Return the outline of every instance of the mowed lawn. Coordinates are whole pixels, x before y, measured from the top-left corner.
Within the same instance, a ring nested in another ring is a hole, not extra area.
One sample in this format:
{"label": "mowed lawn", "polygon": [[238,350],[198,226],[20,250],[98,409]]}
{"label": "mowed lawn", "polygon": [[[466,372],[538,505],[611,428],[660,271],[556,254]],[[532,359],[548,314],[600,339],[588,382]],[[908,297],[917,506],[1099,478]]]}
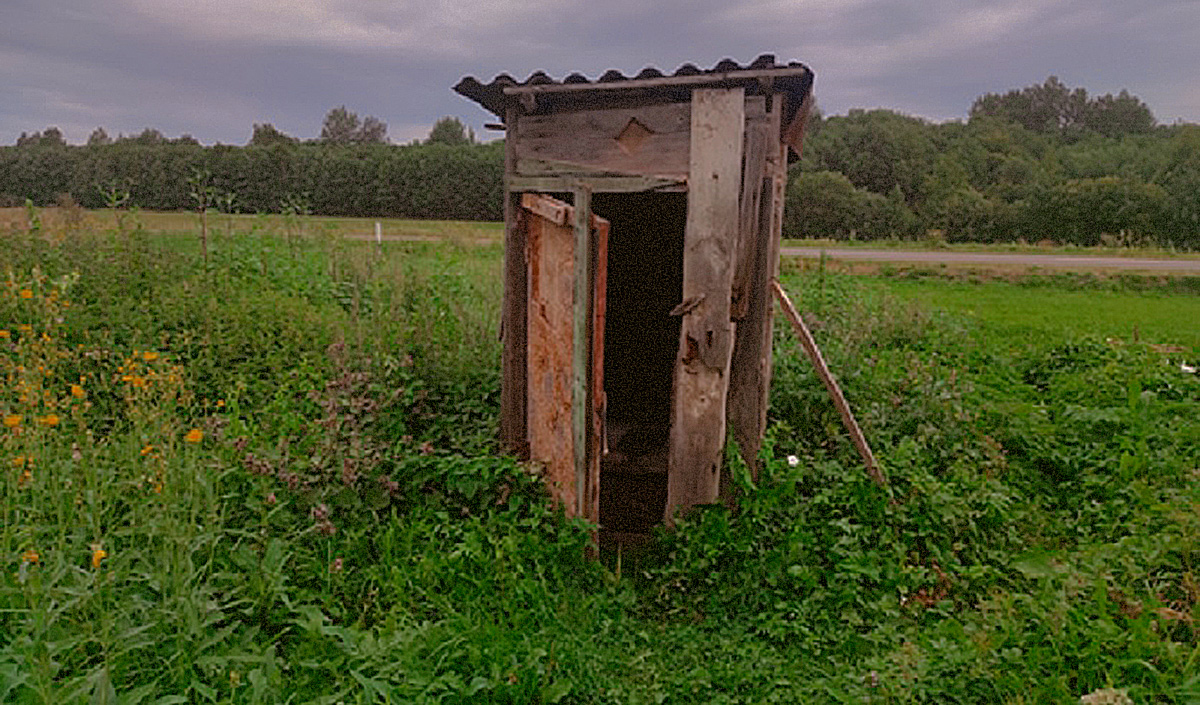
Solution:
{"label": "mowed lawn", "polygon": [[1055,335],[1091,335],[1130,342],[1136,339],[1142,342],[1179,345],[1200,349],[1200,296],[1160,291],[1137,291],[1099,288],[1069,289],[1032,278],[1018,283],[1000,280],[976,282],[935,279],[915,280],[878,278],[874,285],[901,299],[963,315],[996,326],[999,331],[1010,329],[1013,335],[1025,335],[1032,329]]}

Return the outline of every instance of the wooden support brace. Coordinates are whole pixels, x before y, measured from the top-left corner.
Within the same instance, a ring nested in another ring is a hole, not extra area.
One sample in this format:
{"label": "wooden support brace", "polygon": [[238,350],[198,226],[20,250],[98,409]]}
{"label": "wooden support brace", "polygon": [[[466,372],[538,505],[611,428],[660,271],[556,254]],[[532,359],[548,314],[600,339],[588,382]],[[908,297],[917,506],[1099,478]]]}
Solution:
{"label": "wooden support brace", "polygon": [[887,483],[859,426],[835,379],[829,369],[811,333],[789,298],[776,279],[771,282],[773,291],[807,355],[809,356],[841,416],[844,424],[861,456],[872,479],[881,487],[886,487]]}

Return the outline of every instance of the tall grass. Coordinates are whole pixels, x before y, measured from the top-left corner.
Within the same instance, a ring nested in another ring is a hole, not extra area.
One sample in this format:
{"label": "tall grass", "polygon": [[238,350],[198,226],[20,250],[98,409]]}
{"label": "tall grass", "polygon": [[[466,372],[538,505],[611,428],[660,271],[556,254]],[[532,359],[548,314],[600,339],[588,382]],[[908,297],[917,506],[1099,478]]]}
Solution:
{"label": "tall grass", "polygon": [[785,331],[779,332],[764,468],[755,484],[731,453],[728,468],[743,491],[738,508],[703,507],[639,558],[586,559],[590,528],[567,520],[549,504],[535,472],[497,454],[499,249],[460,244],[347,242],[317,219],[212,218],[206,267],[197,237],[156,232],[137,211],[113,212],[106,224],[66,227],[34,210],[0,239],[0,702],[895,702],[1077,702],[1125,693],[1136,702],[1193,702],[1200,691],[1198,616],[1200,379],[1186,371],[1196,352],[957,313],[906,302],[880,285],[826,272],[787,276],[893,484],[881,492],[861,469],[824,392]]}

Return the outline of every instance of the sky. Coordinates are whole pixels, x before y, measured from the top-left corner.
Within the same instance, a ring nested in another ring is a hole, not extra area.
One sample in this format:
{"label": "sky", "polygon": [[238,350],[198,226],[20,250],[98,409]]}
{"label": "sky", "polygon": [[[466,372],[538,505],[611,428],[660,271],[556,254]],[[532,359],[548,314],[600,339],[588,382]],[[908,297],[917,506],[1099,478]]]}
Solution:
{"label": "sky", "polygon": [[317,137],[324,114],[337,105],[387,122],[391,140],[400,144],[425,136],[438,117],[457,116],[483,139],[499,136],[482,128],[493,117],[450,89],[465,74],[487,81],[500,72],[523,79],[539,68],[559,79],[576,70],[594,79],[612,67],[630,75],[649,65],[669,73],[688,61],[706,69],[726,57],[745,64],[764,52],[805,63],[815,72],[817,103],[828,116],[857,108],[887,108],[939,122],[965,118],[975,97],[1042,83],[1050,74],[1095,96],[1127,89],[1147,103],[1161,123],[1200,122],[1200,0],[659,0],[459,0],[0,0],[0,145],[12,145],[20,134],[57,125],[70,143],[82,143],[98,125],[114,136],[155,128],[171,138],[188,133],[204,143],[245,144],[255,123],[271,123],[286,133],[305,139]]}

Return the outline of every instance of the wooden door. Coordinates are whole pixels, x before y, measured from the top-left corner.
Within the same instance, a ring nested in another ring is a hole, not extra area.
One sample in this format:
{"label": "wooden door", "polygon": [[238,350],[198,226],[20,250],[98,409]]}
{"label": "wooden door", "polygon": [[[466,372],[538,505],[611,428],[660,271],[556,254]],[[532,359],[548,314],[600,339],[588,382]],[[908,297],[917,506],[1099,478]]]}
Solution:
{"label": "wooden door", "polygon": [[603,346],[608,222],[590,214],[590,192],[576,191],[574,207],[544,195],[529,193],[522,195],[520,221],[525,236],[528,283],[527,329],[527,425],[530,459],[542,464],[550,493],[562,505],[569,516],[582,516],[596,523],[599,518],[599,471],[603,425]]}

